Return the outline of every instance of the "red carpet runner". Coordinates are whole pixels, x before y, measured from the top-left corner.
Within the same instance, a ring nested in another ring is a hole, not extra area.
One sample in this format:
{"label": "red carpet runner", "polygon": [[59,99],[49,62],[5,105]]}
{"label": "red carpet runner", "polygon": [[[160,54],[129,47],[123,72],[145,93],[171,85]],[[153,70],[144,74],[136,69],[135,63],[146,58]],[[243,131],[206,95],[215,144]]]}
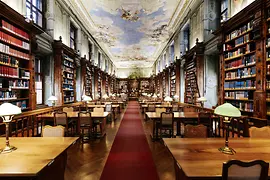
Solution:
{"label": "red carpet runner", "polygon": [[128,102],[129,103],[116,136],[106,163],[103,171],[101,176],[101,180],[150,180],[155,180],[159,179],[149,146],[143,129],[141,120],[139,114],[139,104],[135,101]]}

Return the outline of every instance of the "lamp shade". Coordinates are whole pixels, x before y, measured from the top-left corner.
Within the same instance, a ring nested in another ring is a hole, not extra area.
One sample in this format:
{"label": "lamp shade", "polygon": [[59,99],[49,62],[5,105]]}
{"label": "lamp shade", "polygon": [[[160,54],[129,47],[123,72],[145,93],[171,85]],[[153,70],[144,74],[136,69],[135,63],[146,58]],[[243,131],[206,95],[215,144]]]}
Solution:
{"label": "lamp shade", "polygon": [[214,113],[214,114],[227,117],[240,117],[241,115],[241,114],[240,110],[231,104],[229,103],[225,103],[215,108]]}
{"label": "lamp shade", "polygon": [[179,99],[179,96],[178,95],[174,95],[173,98],[175,99]]}
{"label": "lamp shade", "polygon": [[160,97],[160,94],[157,94],[158,97]]}
{"label": "lamp shade", "polygon": [[85,95],[85,97],[84,95],[82,100],[85,101],[92,101],[92,98],[89,96]]}
{"label": "lamp shade", "polygon": [[113,95],[112,93],[112,97],[115,97],[116,96],[115,92]]}
{"label": "lamp shade", "polygon": [[105,99],[109,98],[107,94],[106,93],[101,97]]}
{"label": "lamp shade", "polygon": [[1,118],[3,116],[7,116],[19,114],[22,112],[20,107],[17,106],[10,103],[2,103],[4,104],[0,105],[0,114]]}
{"label": "lamp shade", "polygon": [[171,100],[172,102],[172,98],[168,96],[167,95],[164,99],[164,101],[170,102]]}
{"label": "lamp shade", "polygon": [[197,99],[199,100],[197,101],[202,102],[206,102],[208,100],[204,97],[201,97]]}
{"label": "lamp shade", "polygon": [[96,94],[96,98],[100,98],[100,95],[98,94]]}
{"label": "lamp shade", "polygon": [[49,97],[48,101],[56,101],[57,99],[57,97],[52,95],[52,96]]}
{"label": "lamp shade", "polygon": [[146,95],[149,97],[151,97],[151,94]]}
{"label": "lamp shade", "polygon": [[157,98],[157,95],[154,93],[152,97],[155,98]]}

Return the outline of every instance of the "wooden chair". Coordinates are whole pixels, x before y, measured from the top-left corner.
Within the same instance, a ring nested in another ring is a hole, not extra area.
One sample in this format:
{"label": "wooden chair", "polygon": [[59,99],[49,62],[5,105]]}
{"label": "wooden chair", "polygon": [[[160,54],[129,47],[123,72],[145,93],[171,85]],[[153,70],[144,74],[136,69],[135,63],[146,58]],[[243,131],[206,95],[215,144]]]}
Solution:
{"label": "wooden chair", "polygon": [[102,107],[97,107],[93,109],[93,113],[94,112],[104,113],[104,108]]}
{"label": "wooden chair", "polygon": [[74,126],[73,121],[69,121],[67,115],[67,113],[66,112],[62,112],[58,111],[59,112],[54,112],[54,126],[61,125],[65,127],[65,131],[68,136],[70,133],[69,133],[70,131],[68,130],[71,130],[71,133],[72,135],[73,134]]}
{"label": "wooden chair", "polygon": [[155,105],[156,104],[150,104],[152,103],[148,104],[148,106],[147,111],[150,112],[155,112],[155,108],[156,110]]}
{"label": "wooden chair", "polygon": [[166,112],[166,108],[155,108],[155,112],[159,114],[163,113],[161,112]]}
{"label": "wooden chair", "polygon": [[209,137],[207,135],[207,127],[201,124],[197,125],[191,125],[189,124],[185,126],[184,133],[184,137],[187,138],[205,138]]}
{"label": "wooden chair", "polygon": [[172,112],[179,112],[179,105],[177,104],[172,104]]}
{"label": "wooden chair", "polygon": [[249,136],[252,138],[270,138],[270,127],[268,126],[263,127],[259,128],[255,127],[250,127],[249,130]]}
{"label": "wooden chair", "polygon": [[196,112],[196,109],[194,107],[188,106],[184,106],[183,108],[183,112]]}
{"label": "wooden chair", "polygon": [[79,112],[78,114],[78,118],[79,120],[78,124],[80,128],[80,135],[82,142],[85,142],[85,135],[84,130],[88,130],[88,135],[87,139],[90,139],[92,135],[93,124],[92,122],[91,113],[89,112]]}
{"label": "wooden chair", "polygon": [[[156,126],[160,129],[160,136],[161,138],[168,135],[170,137],[174,137],[174,114],[171,112],[163,112],[161,113],[160,124]],[[165,133],[168,131],[169,131],[169,134]]]}
{"label": "wooden chair", "polygon": [[101,105],[102,104],[101,101],[96,101],[96,105]]}
{"label": "wooden chair", "polygon": [[42,137],[64,137],[65,129],[66,128],[60,125],[57,126],[53,126],[55,127],[48,125],[44,126],[44,127],[42,131]]}
{"label": "wooden chair", "polygon": [[269,164],[262,160],[256,160],[249,162],[245,162],[238,160],[231,160],[226,163],[223,163],[222,180],[267,180],[268,178],[268,174]]}
{"label": "wooden chair", "polygon": [[63,112],[73,112],[74,110],[74,108],[72,107],[64,107],[63,110]]}
{"label": "wooden chair", "polygon": [[112,113],[113,108],[112,110],[112,104],[110,103],[106,104],[105,105],[105,112],[110,112],[109,116],[107,118],[109,119],[107,119],[110,123],[112,121],[113,117],[112,118],[113,111]]}
{"label": "wooden chair", "polygon": [[208,112],[199,112],[198,115],[198,124],[202,124],[206,126],[207,127],[208,137],[212,137],[213,135],[213,126],[212,117],[212,113]]}

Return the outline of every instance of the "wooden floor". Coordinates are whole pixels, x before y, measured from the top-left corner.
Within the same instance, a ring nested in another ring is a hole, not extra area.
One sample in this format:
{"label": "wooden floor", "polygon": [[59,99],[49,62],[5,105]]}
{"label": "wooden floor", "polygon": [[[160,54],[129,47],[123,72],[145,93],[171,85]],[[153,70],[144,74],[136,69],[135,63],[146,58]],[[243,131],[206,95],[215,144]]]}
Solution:
{"label": "wooden floor", "polygon": [[[79,143],[75,145],[68,150],[68,158],[66,170],[65,175],[65,180],[99,180],[115,137],[119,127],[124,111],[123,112],[116,121],[111,123],[112,124],[107,124],[107,135],[103,139],[99,140],[91,141],[90,143],[80,144]],[[170,180],[175,179],[174,175],[174,171],[173,160],[168,152],[164,146],[159,142],[152,142],[150,136],[151,122],[146,122],[142,121],[144,126],[144,129],[147,135],[148,142],[153,155],[153,158],[156,165],[159,176],[161,180]]]}

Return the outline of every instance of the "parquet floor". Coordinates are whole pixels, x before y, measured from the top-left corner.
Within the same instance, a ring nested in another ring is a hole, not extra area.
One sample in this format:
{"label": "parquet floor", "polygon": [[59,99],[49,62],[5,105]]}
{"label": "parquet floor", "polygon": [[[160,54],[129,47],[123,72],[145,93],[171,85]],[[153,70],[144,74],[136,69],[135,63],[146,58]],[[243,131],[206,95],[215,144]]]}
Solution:
{"label": "parquet floor", "polygon": [[[109,153],[118,129],[124,112],[122,109],[122,113],[118,119],[110,124],[107,124],[107,135],[103,139],[99,140],[92,141],[88,143],[81,144],[79,143],[69,148],[68,153],[68,157],[65,175],[65,180],[99,180],[107,158]],[[142,121],[144,129],[147,135],[147,138],[159,176],[161,180],[170,180],[175,179],[174,175],[174,171],[173,160],[171,156],[164,146],[159,142],[152,142],[150,136],[150,130],[151,122],[146,122]]]}

